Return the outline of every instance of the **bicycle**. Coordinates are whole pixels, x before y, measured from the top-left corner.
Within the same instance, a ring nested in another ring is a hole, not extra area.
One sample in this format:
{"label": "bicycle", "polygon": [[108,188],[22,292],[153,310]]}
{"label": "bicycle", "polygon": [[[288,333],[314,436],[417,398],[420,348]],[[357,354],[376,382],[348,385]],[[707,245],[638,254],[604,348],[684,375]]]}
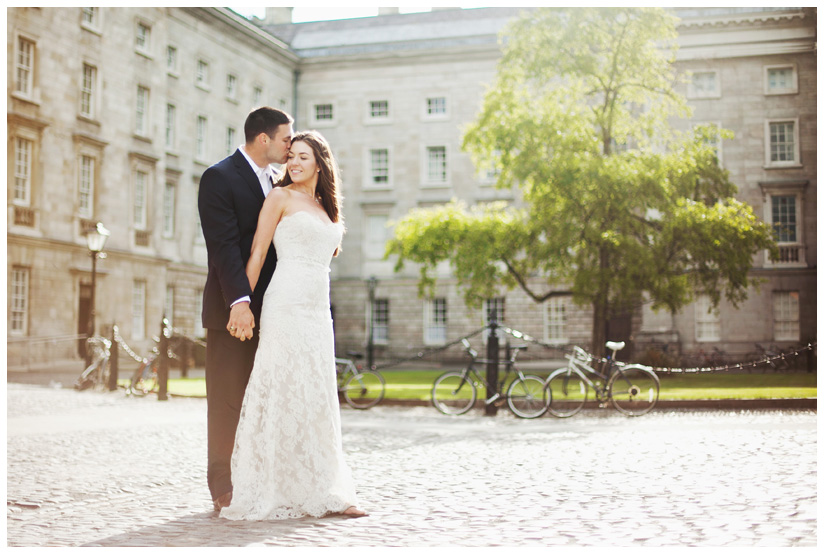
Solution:
{"label": "bicycle", "polygon": [[130,384],[127,390],[128,395],[144,396],[150,393],[157,393],[159,389],[159,381],[157,364],[155,363],[159,353],[157,348],[153,348],[153,353],[148,357],[144,359],[133,374],[130,380]]}
{"label": "bicycle", "polygon": [[[342,394],[347,404],[354,409],[363,410],[371,408],[381,402],[385,396],[386,388],[385,380],[381,374],[373,370],[364,370],[351,359],[335,358],[338,387],[338,392]],[[348,355],[359,359],[362,354],[349,352]]]}
{"label": "bicycle", "polygon": [[[491,361],[478,358],[478,354],[466,339],[462,339],[463,346],[471,359],[468,365],[462,371],[448,371],[438,377],[434,382],[431,395],[434,407],[444,414],[454,416],[466,413],[474,406],[477,398],[477,386],[484,385],[489,391],[492,387],[473,366],[477,363],[487,363]],[[533,418],[544,413],[549,402],[549,391],[544,388],[544,380],[537,376],[523,374],[515,365],[515,361],[520,351],[527,349],[526,345],[512,347],[510,358],[504,361],[505,369],[502,379],[498,382],[495,394],[485,401],[485,405],[500,402],[501,393],[510,373],[514,371],[516,375],[509,387],[504,399],[512,413],[521,418]],[[540,414],[535,414],[540,410],[536,407],[542,407]]]}
{"label": "bicycle", "polygon": [[108,339],[98,336],[94,336],[87,339],[86,345],[87,350],[91,350],[91,364],[83,371],[74,384],[74,388],[78,390],[83,390],[95,387],[99,385],[108,386],[109,376],[109,363],[111,343]]}
{"label": "bicycle", "polygon": [[[641,416],[651,411],[658,401],[660,384],[658,376],[648,367],[636,364],[626,364],[615,360],[615,353],[625,347],[625,342],[607,342],[606,347],[613,352],[604,361],[602,374],[587,363],[595,358],[579,347],[574,347],[574,354],[566,355],[569,362],[567,367],[556,370],[549,375],[544,386],[549,392],[550,402],[547,410],[554,416],[562,418],[570,417],[581,411],[587,400],[588,388],[593,389],[601,407],[609,400],[615,409],[628,416]],[[594,376],[595,381],[588,378],[585,372]]]}

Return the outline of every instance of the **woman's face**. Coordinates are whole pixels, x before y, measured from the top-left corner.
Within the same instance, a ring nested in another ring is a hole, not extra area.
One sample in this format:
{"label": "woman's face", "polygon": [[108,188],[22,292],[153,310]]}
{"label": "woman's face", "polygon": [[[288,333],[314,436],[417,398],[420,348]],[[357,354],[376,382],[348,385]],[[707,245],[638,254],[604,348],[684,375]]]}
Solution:
{"label": "woman's face", "polygon": [[296,141],[291,146],[288,154],[287,163],[287,168],[293,183],[305,183],[313,180],[317,180],[318,173],[318,169],[312,148],[306,143],[302,141]]}

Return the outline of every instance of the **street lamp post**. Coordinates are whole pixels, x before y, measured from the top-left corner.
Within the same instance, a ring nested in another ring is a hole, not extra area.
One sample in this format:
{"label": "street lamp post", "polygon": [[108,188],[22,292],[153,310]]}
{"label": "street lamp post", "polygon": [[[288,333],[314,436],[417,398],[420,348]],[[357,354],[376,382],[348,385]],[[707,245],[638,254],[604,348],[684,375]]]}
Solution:
{"label": "street lamp post", "polygon": [[[88,337],[93,337],[95,333],[95,309],[96,275],[96,264],[97,258],[106,258],[106,253],[102,252],[110,233],[103,225],[102,223],[98,222],[95,227],[86,234],[87,243],[92,261],[92,275]],[[86,355],[87,361],[87,365],[91,363],[89,351],[87,347]]]}
{"label": "street lamp post", "polygon": [[369,314],[368,323],[369,327],[368,331],[367,360],[367,367],[372,368],[374,361],[374,312],[375,290],[377,284],[377,280],[373,275],[368,279],[369,305]]}

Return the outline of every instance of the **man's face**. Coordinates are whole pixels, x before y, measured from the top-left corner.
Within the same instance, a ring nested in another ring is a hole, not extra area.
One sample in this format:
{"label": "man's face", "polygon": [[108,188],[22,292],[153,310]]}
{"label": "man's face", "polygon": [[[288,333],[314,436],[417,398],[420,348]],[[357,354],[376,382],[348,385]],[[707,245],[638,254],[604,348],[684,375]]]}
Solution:
{"label": "man's face", "polygon": [[274,137],[271,137],[267,146],[266,155],[268,163],[284,164],[286,162],[293,134],[293,129],[291,124],[282,124],[277,129]]}

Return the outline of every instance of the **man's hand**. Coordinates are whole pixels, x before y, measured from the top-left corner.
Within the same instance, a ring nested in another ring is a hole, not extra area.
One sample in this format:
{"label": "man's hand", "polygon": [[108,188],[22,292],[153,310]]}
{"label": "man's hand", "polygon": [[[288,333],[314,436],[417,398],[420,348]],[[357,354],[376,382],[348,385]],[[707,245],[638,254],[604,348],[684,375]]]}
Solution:
{"label": "man's hand", "polygon": [[254,317],[249,307],[249,302],[241,302],[232,306],[230,313],[229,321],[227,325],[227,329],[231,335],[243,341],[247,339],[252,339],[253,335],[253,329],[255,325],[254,321]]}

